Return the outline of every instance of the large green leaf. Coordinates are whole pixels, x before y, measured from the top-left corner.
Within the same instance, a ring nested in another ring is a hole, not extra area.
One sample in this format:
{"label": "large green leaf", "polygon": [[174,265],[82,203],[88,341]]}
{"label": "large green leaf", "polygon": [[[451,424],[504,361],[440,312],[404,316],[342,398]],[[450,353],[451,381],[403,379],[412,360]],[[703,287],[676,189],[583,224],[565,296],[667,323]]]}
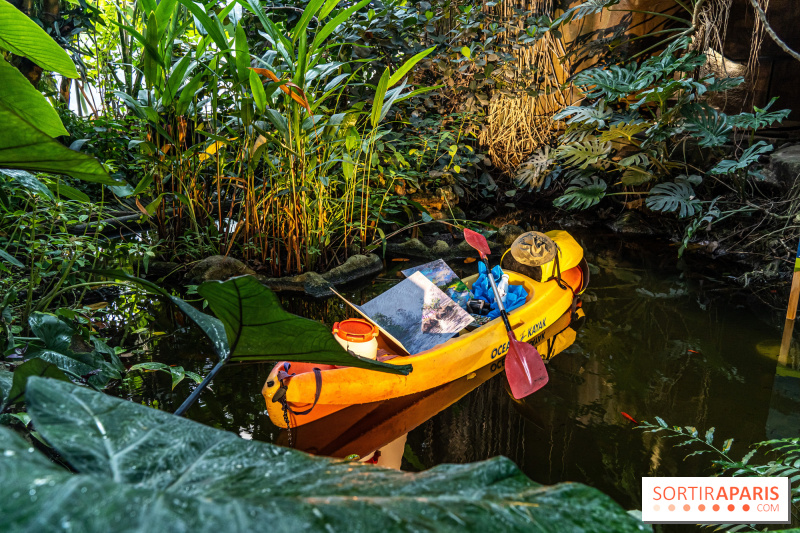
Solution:
{"label": "large green leaf", "polygon": [[121,183],[111,178],[96,159],[86,155],[69,149],[32,125],[0,102],[0,122],[5,132],[13,132],[13,135],[0,135],[0,168],[9,168],[69,175],[87,181],[110,185],[120,185]]}
{"label": "large green leaf", "polygon": [[650,194],[646,200],[646,205],[651,209],[655,211],[670,212],[678,211],[679,217],[682,218],[693,215],[701,209],[700,200],[695,197],[695,193],[688,180],[674,183],[663,183],[656,185],[650,190]]}
{"label": "large green leaf", "polygon": [[128,281],[136,284],[150,293],[160,295],[168,299],[175,305],[191,320],[199,327],[210,341],[220,359],[226,359],[231,354],[225,329],[221,321],[198,310],[190,304],[178,297],[174,296],[154,283],[131,275],[121,270],[99,269],[88,271],[90,272],[118,280]]}
{"label": "large green leaf", "polygon": [[26,361],[17,367],[11,375],[12,382],[4,385],[0,378],[0,387],[4,387],[4,392],[0,393],[0,411],[2,411],[6,406],[23,400],[26,386],[28,379],[34,376],[51,378],[62,381],[69,382],[69,379],[64,372],[55,365],[37,357]]}
{"label": "large green leaf", "polygon": [[74,352],[70,347],[73,337],[75,333],[71,326],[56,316],[43,313],[32,313],[28,320],[31,330],[40,342],[30,345],[25,353],[25,358],[29,360],[37,358],[56,366],[67,374],[77,378],[87,378],[89,383],[97,387],[105,387],[111,379],[119,379],[124,368],[118,358],[109,356],[110,361],[106,361],[102,353],[98,349],[91,352]]}
{"label": "large green leaf", "polygon": [[4,529],[11,531],[46,531],[72,528],[85,532],[182,531],[207,532],[261,530],[268,523],[270,531],[431,531],[626,532],[641,531],[645,528],[608,497],[594,489],[574,482],[547,487],[532,482],[507,458],[462,465],[443,465],[415,474],[319,457],[265,443],[241,439],[235,434],[214,429],[160,411],[53,380],[31,378],[26,393],[29,411],[36,430],[77,473],[72,473],[44,458],[11,430],[0,427],[0,509]]}
{"label": "large green leaf", "polygon": [[580,177],[575,179],[570,182],[570,187],[567,188],[564,194],[553,202],[555,206],[570,209],[586,209],[600,202],[606,196],[607,183],[595,176],[589,177]]}
{"label": "large green leaf", "polygon": [[205,298],[216,315],[223,322],[231,347],[231,357],[240,359],[281,360],[352,366],[406,375],[411,371],[411,365],[392,365],[350,355],[337,343],[328,327],[321,323],[284,312],[275,294],[251,276],[240,276],[224,282],[212,281],[206,282],[198,287],[198,292]]}
{"label": "large green leaf", "polygon": [[717,110],[704,103],[705,104],[696,104],[687,108],[685,112],[686,118],[686,127],[688,131],[695,134],[698,138],[698,145],[702,147],[714,147],[719,146],[728,141],[731,132],[733,128],[728,122],[727,115],[719,113]]}
{"label": "large green leaf", "polygon": [[0,103],[13,110],[22,118],[28,122],[35,125],[43,132],[52,137],[68,135],[67,131],[64,127],[58,114],[45,98],[19,70],[6,61],[0,58]]}
{"label": "large green leaf", "polygon": [[79,75],[71,58],[51,37],[26,15],[5,0],[0,0],[0,48],[7,50],[17,55],[26,57],[45,70],[57,72],[68,78],[78,78]]}
{"label": "large green leaf", "polygon": [[759,141],[743,151],[739,160],[722,160],[709,171],[713,174],[726,174],[745,169],[757,161],[763,155],[772,151],[774,146],[763,141]]}

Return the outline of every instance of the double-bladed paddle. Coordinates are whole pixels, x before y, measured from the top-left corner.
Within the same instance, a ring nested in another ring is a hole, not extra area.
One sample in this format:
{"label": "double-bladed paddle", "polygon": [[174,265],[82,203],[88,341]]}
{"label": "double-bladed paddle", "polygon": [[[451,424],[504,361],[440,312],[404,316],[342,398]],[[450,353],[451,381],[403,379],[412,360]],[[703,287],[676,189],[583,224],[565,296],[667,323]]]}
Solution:
{"label": "double-bladed paddle", "polygon": [[523,398],[542,388],[548,381],[549,377],[541,356],[534,346],[517,340],[510,325],[507,313],[505,309],[489,267],[488,258],[490,251],[486,238],[482,235],[465,227],[464,234],[466,242],[478,252],[486,268],[489,281],[509,338],[509,348],[506,356],[505,369],[507,378],[514,398],[519,399]]}

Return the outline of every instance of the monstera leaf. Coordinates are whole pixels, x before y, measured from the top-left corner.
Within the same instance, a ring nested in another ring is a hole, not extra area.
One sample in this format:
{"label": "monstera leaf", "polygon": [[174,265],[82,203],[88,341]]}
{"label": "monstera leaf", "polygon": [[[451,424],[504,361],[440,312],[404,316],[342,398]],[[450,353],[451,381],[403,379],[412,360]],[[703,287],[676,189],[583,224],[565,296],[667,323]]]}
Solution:
{"label": "monstera leaf", "polygon": [[714,167],[709,171],[713,174],[726,174],[745,169],[752,164],[758,161],[761,155],[771,152],[774,146],[763,141],[758,141],[743,152],[739,160],[722,160]]}
{"label": "monstera leaf", "polygon": [[688,108],[686,115],[686,129],[699,137],[698,145],[704,147],[715,147],[724,144],[728,139],[733,127],[729,124],[725,115],[720,113],[706,104],[696,104]]}
{"label": "monstera leaf", "polygon": [[701,208],[700,200],[695,197],[695,193],[688,181],[682,181],[675,183],[664,183],[656,185],[650,190],[650,194],[646,200],[646,205],[651,209],[655,211],[670,212],[678,211],[681,218],[693,215]]}
{"label": "monstera leaf", "polygon": [[565,207],[568,209],[586,209],[600,202],[606,193],[607,185],[605,181],[599,179],[595,176],[589,177],[580,177],[575,179],[570,182],[571,186],[566,189],[565,193],[554,201],[554,205],[558,207]]}
{"label": "monstera leaf", "polygon": [[322,531],[435,531],[626,532],[642,531],[644,526],[601,492],[575,482],[545,487],[532,482],[509,459],[499,458],[473,464],[440,466],[415,474],[323,458],[261,442],[252,441],[169,414],[61,382],[32,377],[25,393],[34,427],[75,473],[50,462],[9,429],[0,428],[0,513],[5,531],[45,531],[71,529],[84,532],[184,531],[207,532],[263,530],[266,523],[273,532]]}
{"label": "monstera leaf", "polygon": [[591,165],[598,163],[610,153],[612,146],[611,142],[602,142],[596,138],[592,138],[581,142],[572,142],[561,146],[556,150],[555,157],[560,160],[564,161],[566,165],[578,167],[584,169]]}

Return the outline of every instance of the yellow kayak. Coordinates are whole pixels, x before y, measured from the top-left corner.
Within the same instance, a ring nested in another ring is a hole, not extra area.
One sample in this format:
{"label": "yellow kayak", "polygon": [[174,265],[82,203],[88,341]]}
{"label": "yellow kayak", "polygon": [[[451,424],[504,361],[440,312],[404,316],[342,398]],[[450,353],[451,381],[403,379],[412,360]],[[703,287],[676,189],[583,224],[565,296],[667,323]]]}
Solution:
{"label": "yellow kayak", "polygon": [[[357,368],[304,363],[291,363],[288,372],[293,375],[284,379],[285,396],[280,392],[281,401],[272,401],[282,387],[276,373],[285,367],[281,362],[271,372],[262,390],[270,418],[278,427],[287,427],[287,418],[291,427],[296,427],[340,410],[350,405],[368,403],[414,394],[451,382],[487,366],[501,367],[508,347],[508,337],[501,318],[497,318],[471,331],[462,331],[460,335],[427,351],[407,356],[388,356],[381,359],[390,364],[412,364],[413,371],[406,376],[383,373]],[[585,287],[586,276],[583,266],[573,266],[557,277],[544,282],[538,282],[517,272],[509,271],[510,284],[523,285],[528,295],[525,303],[509,313],[510,322],[518,340],[540,345],[546,336],[545,331],[577,303],[577,296]],[[378,346],[390,354],[394,353],[388,340],[378,335]],[[468,286],[477,279],[475,275],[463,280]]]}

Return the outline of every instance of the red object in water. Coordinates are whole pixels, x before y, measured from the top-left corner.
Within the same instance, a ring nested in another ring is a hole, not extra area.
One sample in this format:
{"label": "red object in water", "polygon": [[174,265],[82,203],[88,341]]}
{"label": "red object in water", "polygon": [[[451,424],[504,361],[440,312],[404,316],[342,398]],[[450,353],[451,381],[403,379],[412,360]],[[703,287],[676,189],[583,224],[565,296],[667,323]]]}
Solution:
{"label": "red object in water", "polygon": [[622,415],[633,423],[638,424],[638,422],[630,415],[624,412],[621,412]]}

